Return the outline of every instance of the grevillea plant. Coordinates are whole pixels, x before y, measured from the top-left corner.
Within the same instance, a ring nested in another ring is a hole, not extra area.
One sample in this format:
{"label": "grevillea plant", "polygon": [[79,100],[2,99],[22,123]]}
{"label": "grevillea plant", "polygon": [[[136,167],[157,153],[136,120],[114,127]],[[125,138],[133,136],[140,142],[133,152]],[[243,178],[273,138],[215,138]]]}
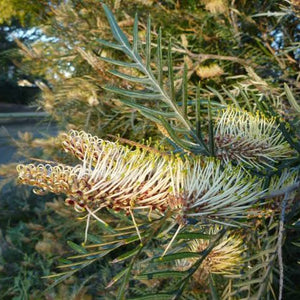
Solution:
{"label": "grevillea plant", "polygon": [[[285,212],[293,212],[295,191],[299,185],[299,145],[288,126],[275,111],[263,109],[249,112],[237,106],[211,104],[208,98],[203,108],[198,88],[196,99],[190,100],[188,92],[187,66],[183,66],[179,88],[175,84],[176,75],[173,70],[172,47],[170,42],[167,52],[167,64],[163,65],[162,33],[159,29],[155,51],[152,50],[151,23],[149,18],[144,42],[140,40],[138,31],[139,21],[135,18],[132,44],[121,29],[107,6],[103,4],[115,41],[98,40],[100,45],[123,52],[128,57],[126,61],[100,57],[104,61],[122,68],[110,72],[126,81],[134,83],[134,88],[103,87],[115,94],[123,96],[120,100],[125,106],[133,108],[155,123],[170,143],[169,147],[132,142],[122,139],[116,142],[101,139],[83,131],[72,131],[62,136],[62,146],[66,152],[76,157],[81,163],[74,166],[54,162],[45,164],[20,164],[17,168],[20,183],[34,186],[34,192],[42,196],[46,192],[65,195],[65,203],[74,208],[81,218],[86,220],[86,228],[82,245],[70,244],[80,254],[72,257],[59,267],[68,271],[48,276],[56,279],[55,284],[96,261],[105,257],[120,266],[112,269],[113,276],[107,285],[116,299],[208,299],[210,293],[214,299],[237,299],[244,298],[259,299],[273,288],[270,280],[278,256],[279,274],[279,296],[283,287],[283,268],[281,250],[283,241]],[[96,223],[101,227],[100,243],[90,243],[89,228]],[[135,282],[138,288],[132,288],[130,281]],[[118,283],[118,289],[112,287]]]}

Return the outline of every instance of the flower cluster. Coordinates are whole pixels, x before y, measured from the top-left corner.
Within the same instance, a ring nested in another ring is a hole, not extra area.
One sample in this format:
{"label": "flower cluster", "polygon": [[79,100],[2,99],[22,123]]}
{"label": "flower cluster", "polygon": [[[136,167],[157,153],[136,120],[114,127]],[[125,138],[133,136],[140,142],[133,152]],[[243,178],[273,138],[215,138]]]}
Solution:
{"label": "flower cluster", "polygon": [[[208,275],[212,273],[217,274],[232,274],[237,272],[242,267],[243,261],[242,254],[245,250],[243,246],[243,241],[240,237],[227,233],[221,240],[219,244],[215,247],[212,250],[204,260],[196,271],[193,275],[193,279],[204,288],[207,284]],[[209,240],[205,239],[197,239],[190,242],[187,247],[185,251],[196,253],[200,253],[204,251],[209,245]],[[184,271],[190,269],[193,264],[197,261],[196,257],[179,260],[175,269]],[[210,230],[210,234],[216,234],[220,229],[218,226]]]}
{"label": "flower cluster", "polygon": [[48,191],[67,195],[66,203],[73,206],[78,211],[108,207],[117,211],[122,210],[128,211],[142,209],[156,210],[163,213],[168,209],[181,216],[183,223],[190,217],[207,217],[215,220],[225,218],[237,218],[246,214],[247,208],[251,207],[254,201],[262,195],[261,182],[255,178],[246,175],[241,168],[234,167],[229,164],[224,168],[219,161],[213,159],[181,157],[173,155],[167,156],[160,156],[141,148],[132,149],[118,144],[102,140],[84,132],[72,131],[64,137],[63,146],[66,150],[82,160],[82,164],[73,167],[60,165],[56,166],[44,165],[21,165],[17,167],[20,182],[38,187],[39,194]]}
{"label": "flower cluster", "polygon": [[215,142],[217,150],[217,156],[225,162],[234,161],[241,162],[247,165],[260,169],[265,166],[272,167],[272,163],[276,162],[280,159],[287,157],[293,152],[279,130],[274,118],[269,119],[258,113],[255,115],[245,111],[236,109],[232,107],[229,107],[222,112],[219,120],[215,135]]}

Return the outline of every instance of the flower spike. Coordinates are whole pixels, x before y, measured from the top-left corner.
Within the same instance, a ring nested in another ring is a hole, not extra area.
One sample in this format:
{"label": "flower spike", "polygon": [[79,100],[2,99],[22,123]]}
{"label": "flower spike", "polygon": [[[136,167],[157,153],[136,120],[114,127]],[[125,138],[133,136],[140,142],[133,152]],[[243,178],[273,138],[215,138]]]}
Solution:
{"label": "flower spike", "polygon": [[[222,239],[220,243],[211,251],[194,274],[193,273],[193,278],[200,286],[205,287],[207,286],[207,280],[210,273],[219,274],[229,274],[236,273],[242,267],[243,261],[242,254],[245,249],[243,240],[240,237],[227,233]],[[200,253],[206,249],[209,245],[209,240],[198,239],[190,242],[186,249],[186,251],[197,253]],[[195,262],[198,258],[189,258],[178,261],[176,269],[184,271],[189,269]],[[208,233],[212,235],[217,233],[221,228],[217,226],[212,230]]]}
{"label": "flower spike", "polygon": [[61,165],[54,166],[40,164],[18,165],[19,182],[35,186],[40,194],[48,191],[58,194],[63,194],[67,196],[66,203],[73,206],[77,212],[88,212],[88,222],[91,216],[103,222],[96,214],[99,209],[107,207],[118,211],[122,210],[131,215],[134,221],[133,212],[139,210],[157,211],[162,215],[167,209],[173,212],[174,217],[181,227],[187,223],[189,218],[205,217],[214,221],[229,219],[235,219],[246,216],[248,210],[262,194],[261,181],[246,174],[241,168],[228,165],[222,168],[220,161],[209,158],[202,158],[180,157],[175,155],[161,156],[142,148],[131,149],[118,144],[99,139],[83,132],[71,131],[69,135],[65,135],[64,148],[81,159],[82,163],[74,167]]}
{"label": "flower spike", "polygon": [[235,161],[244,163],[247,165],[260,169],[266,166],[272,167],[271,164],[276,162],[280,159],[287,157],[292,153],[291,149],[279,130],[274,118],[268,119],[257,111],[256,115],[230,106],[223,110],[219,119],[215,135],[215,143],[217,147],[217,156],[227,163],[230,161]]}

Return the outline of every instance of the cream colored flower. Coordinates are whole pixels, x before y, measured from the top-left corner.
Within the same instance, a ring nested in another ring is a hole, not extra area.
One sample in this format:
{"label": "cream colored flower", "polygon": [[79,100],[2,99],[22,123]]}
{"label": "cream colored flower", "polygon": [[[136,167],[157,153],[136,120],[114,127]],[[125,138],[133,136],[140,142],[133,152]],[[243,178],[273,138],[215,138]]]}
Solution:
{"label": "cream colored flower", "polygon": [[209,78],[218,77],[224,74],[224,70],[218,65],[216,64],[212,64],[208,66],[203,66],[199,65],[196,70],[196,74],[201,78]]}
{"label": "cream colored flower", "polygon": [[227,163],[231,161],[237,161],[256,168],[260,169],[266,166],[272,167],[271,165],[279,160],[287,157],[293,152],[279,130],[274,118],[267,119],[267,118],[257,112],[255,115],[229,106],[229,107],[222,111],[222,112],[217,123],[217,128],[215,134],[215,142],[217,150],[216,154],[221,159]]}
{"label": "cream colored flower", "polygon": [[66,203],[73,206],[77,212],[87,211],[89,216],[91,215],[101,221],[94,213],[102,208],[108,207],[118,211],[122,210],[130,213],[133,219],[133,211],[142,210],[156,211],[161,214],[169,209],[183,227],[190,217],[206,217],[218,223],[228,219],[236,219],[247,215],[247,211],[262,194],[261,181],[245,174],[241,168],[232,166],[228,164],[224,169],[219,161],[201,157],[195,158],[172,155],[168,156],[161,156],[154,152],[150,152],[146,149],[137,147],[133,149],[94,137],[84,132],[71,131],[68,135],[63,136],[63,145],[65,150],[78,157],[83,162],[75,167],[60,165],[55,166],[39,164],[18,165],[17,169],[21,183],[36,186],[35,192],[42,194],[48,191],[58,194],[63,194],[67,196]]}
{"label": "cream colored flower", "polygon": [[19,165],[17,169],[19,173],[20,182],[38,187],[43,190],[58,193],[64,193],[81,206],[91,203],[104,204],[117,210],[137,209],[142,208],[157,209],[162,212],[168,208],[181,214],[186,218],[193,216],[200,216],[228,218],[235,218],[241,216],[262,193],[260,181],[245,174],[242,169],[229,165],[222,169],[220,162],[215,159],[182,157],[172,155],[163,157],[139,148],[133,149],[94,137],[84,132],[71,131],[70,134],[64,136],[63,146],[66,150],[82,160],[82,164],[74,167],[59,165],[53,167],[49,165]]}
{"label": "cream colored flower", "polygon": [[[208,255],[203,261],[197,270],[193,275],[193,279],[199,284],[203,287],[207,286],[207,281],[209,274],[221,274],[225,275],[237,273],[241,269],[243,262],[242,254],[245,249],[243,245],[243,240],[239,237],[235,235],[230,234],[226,234],[221,240],[217,246],[213,248],[211,252]],[[190,242],[188,246],[185,251],[197,253],[203,252],[209,245],[209,240],[198,239]],[[189,269],[196,262],[198,258],[193,257],[181,260],[177,264],[176,269],[184,271]],[[210,234],[215,234],[221,229],[218,226],[209,231]]]}

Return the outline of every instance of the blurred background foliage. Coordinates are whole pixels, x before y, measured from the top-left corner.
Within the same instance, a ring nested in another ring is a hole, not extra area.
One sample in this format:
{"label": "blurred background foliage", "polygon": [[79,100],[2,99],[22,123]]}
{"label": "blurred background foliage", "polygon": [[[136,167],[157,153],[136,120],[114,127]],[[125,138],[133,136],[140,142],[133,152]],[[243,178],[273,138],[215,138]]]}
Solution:
{"label": "blurred background foliage", "polygon": [[[116,0],[104,2],[111,7],[122,29],[131,41],[135,12],[139,17],[139,39],[145,42],[147,18],[151,14],[153,36],[157,39],[157,32],[162,28],[163,48],[163,60],[167,61],[167,43],[171,40],[176,87],[181,98],[181,81],[185,63],[187,70],[189,99],[196,98],[196,90],[199,85],[203,102],[202,118],[206,119],[208,98],[216,108],[231,104],[252,111],[271,107],[286,120],[294,131],[294,136],[299,138],[299,112],[292,99],[298,99],[300,91],[299,74],[300,50],[299,1],[279,1],[173,0],[137,0],[129,1]],[[103,138],[113,135],[140,142],[144,139],[151,139],[167,145],[167,134],[158,126],[144,118],[137,109],[122,105],[116,95],[105,89],[104,85],[115,85],[128,89],[139,88],[132,83],[113,76],[109,73],[111,66],[99,58],[99,56],[127,60],[124,54],[102,46],[96,39],[112,40],[111,31],[100,2],[96,0],[33,1],[0,0],[0,87],[3,91],[3,101],[14,98],[17,103],[21,98],[10,93],[20,88],[20,80],[32,88],[23,103],[29,102],[49,114],[47,122],[55,122],[61,131],[72,129],[84,130]],[[52,280],[40,278],[50,274],[57,265],[57,258],[65,256],[71,251],[65,240],[81,244],[85,224],[76,219],[75,213],[65,207],[60,198],[51,195],[41,198],[32,194],[29,188],[16,186],[14,180],[16,174],[14,164],[0,166],[2,179],[0,226],[1,251],[0,288],[3,299],[117,299],[114,290],[105,290],[105,286],[118,271],[118,267],[111,269],[106,258],[76,273],[58,286],[42,293]],[[31,157],[73,163],[72,159],[60,150],[60,138],[37,139],[28,133],[22,135],[15,143],[23,160]],[[284,296],[293,299],[299,298],[299,287],[293,285],[300,271],[296,266],[299,249],[295,245],[299,236],[299,226],[296,215],[291,218],[285,243],[284,256],[288,277]],[[261,240],[266,239],[275,229],[261,221],[254,225],[261,234]],[[144,290],[159,289],[165,283],[153,280],[150,284],[142,281],[136,296]],[[203,299],[196,287],[184,295],[182,299]],[[102,229],[94,224],[91,229],[91,241],[99,236]],[[121,66],[120,70],[132,76],[132,71]],[[258,240],[248,236],[254,248]],[[114,216],[107,215],[109,222],[117,222]],[[277,293],[276,289],[270,288],[268,296]],[[275,268],[274,282],[278,281]],[[229,298],[224,289],[224,298]],[[73,250],[81,251],[73,245]],[[215,281],[222,280],[214,276]],[[257,260],[266,258],[262,255]]]}

